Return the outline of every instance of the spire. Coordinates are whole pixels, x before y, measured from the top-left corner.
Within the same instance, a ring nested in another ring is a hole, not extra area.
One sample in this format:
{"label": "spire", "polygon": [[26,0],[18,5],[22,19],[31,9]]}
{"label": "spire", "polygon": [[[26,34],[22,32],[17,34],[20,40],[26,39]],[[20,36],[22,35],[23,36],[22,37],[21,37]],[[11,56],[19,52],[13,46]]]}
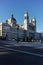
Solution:
{"label": "spire", "polygon": [[24,13],[28,15],[28,11],[27,11]]}
{"label": "spire", "polygon": [[27,12],[26,10],[25,15],[28,15],[28,11]]}
{"label": "spire", "polygon": [[28,12],[27,10],[24,15],[25,20],[26,19],[29,19]]}

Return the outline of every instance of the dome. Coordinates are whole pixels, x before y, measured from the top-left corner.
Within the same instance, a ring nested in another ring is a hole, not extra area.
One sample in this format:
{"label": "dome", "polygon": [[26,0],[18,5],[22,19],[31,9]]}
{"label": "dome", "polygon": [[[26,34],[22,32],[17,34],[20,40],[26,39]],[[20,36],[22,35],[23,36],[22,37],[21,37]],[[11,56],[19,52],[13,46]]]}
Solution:
{"label": "dome", "polygon": [[36,21],[36,20],[35,16],[32,20],[32,21]]}
{"label": "dome", "polygon": [[12,13],[11,18],[12,20],[16,21],[16,20],[13,15]]}
{"label": "dome", "polygon": [[8,25],[9,23],[12,27],[12,25],[16,25],[16,20],[13,15],[13,13],[10,18],[8,20]]}

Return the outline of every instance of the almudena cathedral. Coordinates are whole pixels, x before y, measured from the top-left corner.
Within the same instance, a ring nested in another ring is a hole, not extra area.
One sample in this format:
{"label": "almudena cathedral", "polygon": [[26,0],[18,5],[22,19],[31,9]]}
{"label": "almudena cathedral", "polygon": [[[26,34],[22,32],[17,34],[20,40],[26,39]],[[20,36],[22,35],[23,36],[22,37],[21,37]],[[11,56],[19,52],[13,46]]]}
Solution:
{"label": "almudena cathedral", "polygon": [[0,23],[0,38],[10,40],[27,40],[27,41],[31,39],[38,39],[38,40],[43,38],[43,34],[38,32],[36,32],[36,18],[35,17],[30,20],[32,21],[29,21],[29,17],[28,12],[25,12],[24,16],[24,20],[22,25],[18,25],[16,20],[13,15],[12,13],[11,17],[7,20],[6,21],[5,23]]}

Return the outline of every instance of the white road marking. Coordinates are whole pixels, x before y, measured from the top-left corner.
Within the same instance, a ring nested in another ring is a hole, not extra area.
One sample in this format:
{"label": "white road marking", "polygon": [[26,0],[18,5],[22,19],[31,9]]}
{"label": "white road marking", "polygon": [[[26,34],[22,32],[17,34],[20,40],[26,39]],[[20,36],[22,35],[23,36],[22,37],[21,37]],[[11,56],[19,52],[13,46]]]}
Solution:
{"label": "white road marking", "polygon": [[3,47],[5,48],[5,49],[14,51],[15,53],[15,51],[18,52],[26,54],[30,55],[28,54],[36,56],[43,57],[43,55],[30,52],[19,50],[8,48]]}

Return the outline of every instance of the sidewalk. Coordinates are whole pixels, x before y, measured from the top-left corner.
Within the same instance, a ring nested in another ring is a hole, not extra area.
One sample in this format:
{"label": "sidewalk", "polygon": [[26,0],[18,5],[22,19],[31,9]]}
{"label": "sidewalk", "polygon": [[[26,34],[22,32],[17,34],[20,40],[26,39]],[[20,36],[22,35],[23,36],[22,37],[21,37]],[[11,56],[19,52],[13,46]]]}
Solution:
{"label": "sidewalk", "polygon": [[43,43],[37,42],[20,42],[16,44],[13,45],[16,46],[27,46],[37,48],[43,48]]}
{"label": "sidewalk", "polygon": [[0,43],[10,44],[14,46],[26,46],[33,47],[39,49],[43,49],[43,43],[39,42],[23,42],[11,41],[0,41]]}

